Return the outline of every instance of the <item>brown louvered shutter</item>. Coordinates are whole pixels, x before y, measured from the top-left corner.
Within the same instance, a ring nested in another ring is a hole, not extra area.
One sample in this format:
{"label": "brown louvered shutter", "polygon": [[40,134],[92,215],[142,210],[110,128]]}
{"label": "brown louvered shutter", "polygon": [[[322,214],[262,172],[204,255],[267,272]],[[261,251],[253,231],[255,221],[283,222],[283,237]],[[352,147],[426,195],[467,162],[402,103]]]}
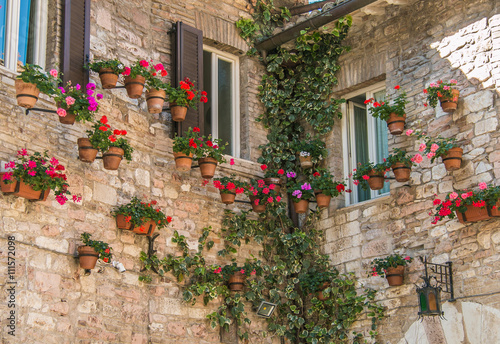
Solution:
{"label": "brown louvered shutter", "polygon": [[63,81],[65,85],[67,81],[71,80],[73,85],[77,84],[86,85],[89,79],[89,72],[84,67],[88,62],[90,38],[90,0],[64,0],[63,17],[63,40],[61,57],[61,66],[63,74]]}
{"label": "brown louvered shutter", "polygon": [[[195,83],[195,88],[199,90],[203,90],[203,54],[202,31],[180,22],[175,23],[175,63],[174,86],[178,85],[180,81],[187,77]],[[176,131],[179,136],[190,127],[199,127],[203,133],[204,124],[203,107],[203,103],[198,103],[197,110],[189,108],[186,118],[183,122],[176,122],[177,126]]]}

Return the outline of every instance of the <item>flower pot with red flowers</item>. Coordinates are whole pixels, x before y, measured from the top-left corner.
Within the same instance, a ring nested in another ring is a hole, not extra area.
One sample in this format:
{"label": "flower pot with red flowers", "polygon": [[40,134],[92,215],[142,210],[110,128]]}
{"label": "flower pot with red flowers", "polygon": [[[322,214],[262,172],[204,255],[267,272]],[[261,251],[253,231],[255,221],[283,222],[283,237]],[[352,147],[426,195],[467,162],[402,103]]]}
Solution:
{"label": "flower pot with red flowers", "polygon": [[220,193],[222,203],[226,204],[230,204],[234,203],[236,195],[244,193],[245,189],[244,188],[245,184],[242,182],[231,177],[223,177],[221,178],[214,178],[213,183],[214,187],[218,189]]}
{"label": "flower pot with red flowers", "polygon": [[[36,152],[29,156],[26,149],[21,149],[17,155],[19,160],[7,162],[4,167],[8,171],[3,173],[1,182],[2,190],[17,196],[26,198],[32,200],[46,200],[51,189],[54,190],[56,200],[62,205],[68,200],[67,195],[72,195],[68,190],[69,186],[65,172],[65,168],[55,157],[49,158],[46,151],[43,154]],[[73,201],[77,202],[81,201],[81,197],[73,194]]]}
{"label": "flower pot with red flowers", "polygon": [[252,179],[245,192],[250,199],[252,208],[254,212],[260,213],[265,212],[267,205],[272,204],[276,202],[280,202],[281,198],[276,191],[276,184],[266,185],[263,179],[256,180]]}
{"label": "flower pot with red flowers", "polygon": [[[86,154],[88,150],[96,149],[103,154],[103,165],[105,169],[112,170],[117,170],[123,158],[131,162],[133,149],[124,137],[128,132],[125,130],[112,129],[106,116],[102,116],[100,120],[94,123],[92,130],[87,130],[88,140],[89,145],[82,149],[79,148],[79,159],[85,162],[93,162],[93,159],[81,155]],[[87,144],[87,141],[83,140],[83,144]]]}
{"label": "flower pot with red flowers", "polygon": [[124,77],[124,82],[127,93],[129,98],[136,99],[141,97],[146,81],[146,77],[150,76],[150,72],[149,68],[150,64],[147,60],[138,60],[130,67],[124,67],[122,74]]}
{"label": "flower pot with red flowers", "polygon": [[459,95],[459,90],[452,88],[457,85],[457,80],[452,79],[447,83],[440,80],[432,83],[424,90],[424,94],[426,94],[428,103],[431,107],[435,108],[437,105],[438,99],[443,111],[449,113],[454,112],[457,107]]}
{"label": "flower pot with red flowers", "polygon": [[81,234],[83,245],[78,247],[78,252],[80,263],[80,267],[84,269],[89,270],[94,268],[98,259],[102,259],[105,264],[109,262],[112,256],[111,252],[112,248],[107,243],[100,241],[90,239],[91,235],[85,232]]}
{"label": "flower pot with red flowers", "polygon": [[[378,101],[373,98],[367,99],[364,104],[371,104],[369,110],[372,116],[386,121],[390,132],[393,135],[399,135],[403,132],[405,124],[406,115],[405,111],[405,107],[408,102],[406,98],[406,91],[401,91],[399,95],[395,98],[393,103],[391,106],[388,102],[382,101]],[[394,89],[399,92],[401,87],[398,84]],[[387,95],[384,99],[388,99]]]}
{"label": "flower pot with red flowers", "polygon": [[434,224],[446,217],[453,220],[456,215],[461,223],[470,222],[475,222],[488,219],[493,215],[491,211],[496,208],[500,197],[500,186],[489,186],[483,182],[478,184],[479,190],[459,190],[447,194],[443,200],[436,198],[433,203],[436,207],[434,213],[431,213],[433,218],[432,223]]}
{"label": "flower pot with red flowers", "polygon": [[346,185],[344,182],[337,182],[333,180],[334,176],[326,169],[322,169],[318,168],[313,174],[311,178],[311,185],[313,189],[316,197],[317,205],[320,208],[325,208],[329,206],[332,197],[336,197],[340,195],[345,191]]}
{"label": "flower pot with red flowers", "polygon": [[156,207],[157,203],[155,200],[148,202],[141,201],[141,200],[134,196],[129,203],[120,206],[113,210],[112,213],[116,218],[117,227],[121,229],[131,230],[137,234],[151,236],[156,228],[160,229],[166,227],[172,220],[171,216],[166,216],[159,207]]}
{"label": "flower pot with red flowers", "polygon": [[304,139],[298,140],[291,146],[299,153],[299,162],[302,169],[307,169],[312,167],[320,163],[328,154],[325,142],[318,138],[319,137],[312,138],[309,132]]}
{"label": "flower pot with red flowers", "polygon": [[39,66],[26,63],[23,67],[21,74],[17,78],[15,82],[16,96],[18,105],[29,109],[33,108],[37,101],[39,93],[41,92],[51,96],[57,91],[57,86],[61,81],[58,77],[58,72],[54,69],[47,73]]}
{"label": "flower pot with red flowers", "polygon": [[391,153],[386,160],[386,166],[391,167],[393,172],[395,176],[396,181],[400,182],[404,182],[409,181],[411,172],[411,167],[415,165],[415,163],[411,156],[408,155],[406,151],[398,148],[395,148],[392,155]]}
{"label": "flower pot with red flowers", "polygon": [[194,87],[194,83],[188,78],[183,79],[185,80],[180,81],[178,87],[170,87],[167,89],[167,93],[170,105],[171,116],[173,121],[178,122],[184,121],[187,113],[188,108],[196,109],[196,105],[199,101],[206,104],[208,100],[206,92],[197,90]]}
{"label": "flower pot with red flowers", "polygon": [[65,87],[59,87],[56,91],[54,98],[58,106],[57,113],[58,114],[60,123],[73,125],[75,121],[81,122],[92,121],[99,108],[98,100],[102,99],[102,94],[95,93],[96,85],[92,83],[88,83],[86,86],[86,91],[82,90],[79,84],[73,86],[69,81]]}
{"label": "flower pot with red flowers", "polygon": [[180,171],[188,171],[191,169],[193,158],[194,153],[197,152],[199,144],[203,139],[200,134],[200,130],[198,127],[190,128],[181,136],[176,135],[173,141],[173,152],[175,161],[176,169]]}
{"label": "flower pot with red flowers", "polygon": [[265,178],[263,179],[266,185],[271,186],[269,185],[274,185],[274,191],[279,195],[281,188],[283,180],[280,178],[285,175],[285,171],[282,169],[275,168],[274,164],[273,164],[269,166],[266,164],[262,164],[260,167],[261,169],[264,173]]}
{"label": "flower pot with red flowers", "polygon": [[225,144],[221,144],[222,140],[220,139],[213,139],[211,135],[207,136],[209,137],[202,136],[202,140],[199,141],[197,150],[195,152],[198,162],[200,169],[201,174],[203,178],[208,179],[213,178],[218,163],[222,163],[226,161],[222,153],[228,144],[227,141]]}
{"label": "flower pot with red flowers", "polygon": [[293,205],[296,213],[306,213],[309,205],[309,201],[314,197],[314,193],[311,184],[302,178],[297,177],[297,175],[291,172],[287,173],[288,178],[287,183],[287,191],[293,202]]}
{"label": "flower pot with red flowers", "polygon": [[244,265],[238,265],[235,261],[232,264],[221,267],[212,266],[214,274],[221,274],[223,279],[228,282],[228,286],[230,291],[243,291],[245,283],[247,278],[256,275],[260,276],[262,273],[262,269],[260,265],[260,261],[254,259],[253,262],[247,260]]}
{"label": "flower pot with red flowers", "polygon": [[363,189],[381,190],[384,186],[385,178],[384,176],[388,168],[385,162],[376,164],[368,162],[364,164],[359,163],[356,170],[353,173],[352,177],[355,185],[360,184]]}
{"label": "flower pot with red flowers", "polygon": [[115,88],[118,80],[119,75],[123,72],[124,66],[118,59],[111,59],[107,60],[102,60],[93,62],[88,64],[88,69],[97,73],[99,73],[100,81],[101,79],[102,88],[106,89],[110,89]]}
{"label": "flower pot with red flowers", "polygon": [[390,286],[399,286],[403,284],[404,276],[404,270],[406,265],[412,262],[412,258],[408,256],[404,257],[398,254],[393,254],[383,258],[377,258],[372,261],[372,270],[369,274],[369,276],[378,276],[382,277],[385,276]]}

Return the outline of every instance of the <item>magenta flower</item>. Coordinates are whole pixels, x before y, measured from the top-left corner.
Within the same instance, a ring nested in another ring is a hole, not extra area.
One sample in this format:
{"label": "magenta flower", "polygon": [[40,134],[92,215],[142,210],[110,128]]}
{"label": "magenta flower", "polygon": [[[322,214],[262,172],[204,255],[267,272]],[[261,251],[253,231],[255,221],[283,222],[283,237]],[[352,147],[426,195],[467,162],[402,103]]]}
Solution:
{"label": "magenta flower", "polygon": [[11,180],[13,173],[11,172],[6,172],[2,177],[3,180]]}
{"label": "magenta flower", "polygon": [[57,160],[54,156],[50,161],[51,164],[55,166],[58,165],[59,165],[59,163],[58,158]]}
{"label": "magenta flower", "polygon": [[28,163],[28,167],[32,169],[36,167],[37,166],[36,162],[29,160]]}
{"label": "magenta flower", "polygon": [[296,190],[292,192],[292,196],[295,196],[297,198],[301,198],[302,194],[303,193],[299,190]]}
{"label": "magenta flower", "polygon": [[22,149],[16,153],[21,156],[25,156],[28,155],[27,150],[25,149]]}
{"label": "magenta flower", "polygon": [[479,186],[480,190],[484,190],[487,189],[487,184],[485,182],[481,182],[480,184],[479,182]]}
{"label": "magenta flower", "polygon": [[244,274],[245,272],[244,268],[243,270],[242,268],[240,271],[241,274]]}
{"label": "magenta flower", "polygon": [[13,161],[9,161],[11,162],[5,163],[5,168],[7,169],[11,169],[15,168],[15,162]]}
{"label": "magenta flower", "polygon": [[53,69],[50,70],[50,75],[55,78],[57,78],[58,74],[57,70]]}
{"label": "magenta flower", "polygon": [[96,89],[96,85],[93,83],[88,83],[86,87],[87,90],[94,90]]}
{"label": "magenta flower", "polygon": [[99,101],[100,100],[103,98],[103,95],[101,94],[97,94],[96,97]]}
{"label": "magenta flower", "polygon": [[31,170],[27,172],[29,173],[28,174],[31,176],[35,176],[36,175],[36,171]]}
{"label": "magenta flower", "polygon": [[65,109],[59,108],[57,110],[57,114],[61,117],[66,117],[67,113]]}

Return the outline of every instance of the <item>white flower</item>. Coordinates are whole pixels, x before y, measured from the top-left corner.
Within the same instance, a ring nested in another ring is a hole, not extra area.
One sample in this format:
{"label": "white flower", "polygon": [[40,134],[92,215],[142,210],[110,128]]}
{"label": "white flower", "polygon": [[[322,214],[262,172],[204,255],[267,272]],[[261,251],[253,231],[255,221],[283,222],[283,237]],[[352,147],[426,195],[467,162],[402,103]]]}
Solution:
{"label": "white flower", "polygon": [[299,155],[302,157],[305,157],[310,156],[310,153],[306,151],[301,151]]}
{"label": "white flower", "polygon": [[124,65],[123,64],[119,64],[117,67],[119,68],[117,69],[123,69],[124,67]]}

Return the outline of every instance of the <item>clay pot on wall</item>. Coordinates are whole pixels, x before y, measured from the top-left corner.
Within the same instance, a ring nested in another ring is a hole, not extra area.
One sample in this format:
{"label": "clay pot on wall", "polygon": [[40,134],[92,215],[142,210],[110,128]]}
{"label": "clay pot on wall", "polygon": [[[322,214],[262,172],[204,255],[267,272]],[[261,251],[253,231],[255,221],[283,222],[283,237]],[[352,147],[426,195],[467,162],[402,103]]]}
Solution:
{"label": "clay pot on wall", "polygon": [[396,181],[401,182],[405,182],[409,180],[411,172],[411,168],[407,166],[406,167],[404,163],[396,163],[390,167],[392,168]]}
{"label": "clay pot on wall", "polygon": [[281,185],[281,179],[276,177],[267,177],[269,178],[264,178],[264,181],[266,185],[269,185],[274,184],[275,186],[274,192],[275,190],[276,194],[278,194],[280,193]]}
{"label": "clay pot on wall", "polygon": [[85,162],[92,163],[95,159],[97,155],[98,151],[98,150],[94,148],[91,144],[89,139],[87,138],[78,138],[77,141],[78,146],[79,158],[80,161]]}
{"label": "clay pot on wall", "polygon": [[460,169],[462,161],[463,151],[464,150],[460,147],[455,147],[448,150],[447,153],[442,156],[442,160],[444,164],[447,171],[451,171],[455,170]]}
{"label": "clay pot on wall", "polygon": [[257,213],[261,213],[265,212],[266,208],[266,206],[264,203],[263,205],[259,204],[255,204],[256,197],[255,196],[251,196],[249,197],[251,202],[252,210]]}
{"label": "clay pot on wall", "polygon": [[164,103],[166,98],[166,94],[165,90],[150,90],[146,92],[146,98],[148,110],[149,113],[153,114],[162,112]]}
{"label": "clay pot on wall", "polygon": [[235,200],[236,194],[232,192],[228,193],[223,193],[221,190],[220,193],[222,203],[227,204],[233,204]]}
{"label": "clay pot on wall", "polygon": [[119,167],[121,160],[123,159],[124,151],[122,148],[116,147],[109,147],[108,151],[107,152],[103,154],[103,165],[105,169],[110,170],[117,170]]}
{"label": "clay pot on wall", "polygon": [[102,87],[102,88],[107,89],[111,89],[116,87],[116,85],[118,78],[118,74],[115,74],[111,68],[102,68],[99,72],[99,76],[101,81]]}
{"label": "clay pot on wall", "polygon": [[301,200],[298,202],[293,202],[293,207],[294,205],[295,212],[299,214],[306,213],[309,207],[309,200]]}
{"label": "clay pot on wall", "polygon": [[375,190],[379,190],[383,188],[385,179],[384,176],[383,172],[381,173],[376,173],[376,172],[372,170],[368,175],[370,177],[367,182],[368,182],[370,189]]}
{"label": "clay pot on wall", "polygon": [[479,207],[475,207],[472,205],[466,205],[467,209],[464,213],[463,213],[456,211],[457,218],[458,218],[460,223],[471,222],[476,222],[484,220],[491,218],[491,214],[486,207],[483,208]]}
{"label": "clay pot on wall", "polygon": [[332,197],[331,196],[327,196],[319,192],[320,193],[315,193],[317,204],[318,207],[320,208],[324,208],[329,207],[331,200]]}
{"label": "clay pot on wall", "polygon": [[460,94],[459,90],[455,89],[452,89],[452,94],[454,95],[450,98],[444,97],[439,98],[441,107],[444,112],[450,113],[455,111],[457,107],[458,103],[459,94]]}
{"label": "clay pot on wall", "polygon": [[172,118],[173,121],[177,122],[181,122],[185,120],[188,108],[184,106],[178,106],[174,104],[170,104],[170,111]]}
{"label": "clay pot on wall", "polygon": [[389,119],[387,119],[387,125],[389,130],[392,135],[401,135],[404,130],[405,125],[406,115],[400,116],[394,113],[391,113]]}
{"label": "clay pot on wall", "polygon": [[399,286],[403,284],[404,274],[405,267],[400,265],[396,267],[397,268],[391,267],[386,269],[385,275],[389,285],[392,286]]}
{"label": "clay pot on wall", "polygon": [[43,190],[39,191],[34,190],[29,184],[24,183],[22,179],[13,183],[7,184],[3,181],[2,177],[4,173],[3,171],[0,175],[0,187],[2,192],[6,194],[11,194],[18,197],[22,197],[34,201],[44,201],[47,199],[50,192],[50,189]]}
{"label": "clay pot on wall", "polygon": [[228,285],[230,290],[233,291],[241,291],[243,290],[246,276],[240,273],[241,272],[236,272],[229,278]]}
{"label": "clay pot on wall", "polygon": [[205,157],[207,158],[199,158],[198,161],[202,178],[208,179],[213,178],[217,165],[217,160],[213,158],[209,157]]}
{"label": "clay pot on wall", "polygon": [[302,169],[307,169],[312,167],[313,165],[311,156],[299,156],[300,165]]}
{"label": "clay pot on wall", "polygon": [[145,82],[145,77],[139,75],[134,78],[129,77],[131,76],[126,76],[124,80],[126,90],[129,97],[129,98],[136,99],[141,97],[142,95],[143,90]]}
{"label": "clay pot on wall", "polygon": [[187,155],[183,153],[174,152],[173,155],[174,155],[175,165],[177,170],[182,171],[187,171],[191,170],[192,162],[193,158],[193,154],[191,153]]}
{"label": "clay pot on wall", "polygon": [[89,269],[93,269],[95,266],[98,259],[99,255],[92,246],[79,246],[77,250],[78,250],[79,257],[80,263],[80,267],[87,270]]}
{"label": "clay pot on wall", "polygon": [[36,85],[31,83],[26,83],[20,79],[16,79],[15,84],[17,103],[19,106],[30,109],[34,107],[38,99],[38,96],[40,92]]}

